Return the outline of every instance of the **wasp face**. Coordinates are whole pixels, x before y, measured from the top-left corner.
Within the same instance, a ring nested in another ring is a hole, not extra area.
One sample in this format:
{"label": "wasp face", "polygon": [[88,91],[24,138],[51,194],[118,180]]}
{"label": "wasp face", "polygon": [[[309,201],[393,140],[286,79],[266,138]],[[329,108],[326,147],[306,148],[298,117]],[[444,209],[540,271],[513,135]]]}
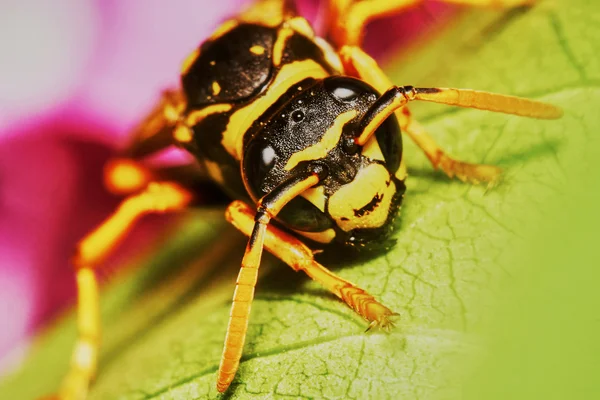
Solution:
{"label": "wasp face", "polygon": [[[353,139],[361,134],[357,130],[361,118],[379,96],[375,90],[360,80],[346,77],[329,77],[299,91],[271,115],[247,146],[243,162],[243,177],[249,192],[256,200],[268,193],[280,183],[300,169],[310,168],[318,165],[326,170],[326,174],[318,186],[302,195],[312,206],[313,220],[319,222],[307,227],[282,214],[281,221],[296,230],[316,232],[333,227],[337,232],[348,238],[357,236],[357,230],[381,228],[395,210],[392,205],[398,190],[394,175],[400,164],[401,150],[400,132],[395,118],[389,118],[365,146],[357,146]],[[304,204],[302,213],[306,215],[308,205]],[[290,203],[287,208],[293,208],[295,203]]]}

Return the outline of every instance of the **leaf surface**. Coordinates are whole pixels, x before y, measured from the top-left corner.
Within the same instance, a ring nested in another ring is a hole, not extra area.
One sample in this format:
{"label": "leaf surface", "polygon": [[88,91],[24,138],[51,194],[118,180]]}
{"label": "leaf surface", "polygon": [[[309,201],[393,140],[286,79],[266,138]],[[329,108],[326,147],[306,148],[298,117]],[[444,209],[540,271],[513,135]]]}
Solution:
{"label": "leaf surface", "polygon": [[[367,324],[326,291],[273,259],[266,258],[253,309],[241,368],[226,398],[313,398],[376,399],[419,398],[434,399],[461,398],[466,380],[477,370],[487,343],[477,332],[494,318],[499,295],[523,272],[516,260],[528,253],[528,244],[552,219],[569,183],[593,165],[591,150],[597,146],[600,96],[600,6],[593,0],[547,1],[521,14],[469,9],[437,36],[417,44],[387,64],[387,71],[398,85],[466,87],[524,96],[559,104],[566,112],[561,121],[541,121],[420,103],[413,108],[422,123],[448,152],[461,159],[498,165],[507,171],[504,183],[491,191],[450,180],[433,170],[421,152],[405,139],[405,154],[409,168],[408,189],[395,234],[397,245],[388,252],[367,261],[358,260],[334,267],[336,272],[375,295],[379,300],[402,315],[394,333],[364,333]],[[177,399],[218,398],[215,382],[235,278],[244,246],[244,238],[223,223],[220,211],[195,211],[167,235],[166,244],[148,258],[137,261],[136,272],[109,286],[103,299],[104,342],[100,374],[91,393],[90,399]],[[65,369],[75,335],[73,317],[67,317],[41,337],[23,369],[0,385],[0,398],[27,399],[54,391]]]}

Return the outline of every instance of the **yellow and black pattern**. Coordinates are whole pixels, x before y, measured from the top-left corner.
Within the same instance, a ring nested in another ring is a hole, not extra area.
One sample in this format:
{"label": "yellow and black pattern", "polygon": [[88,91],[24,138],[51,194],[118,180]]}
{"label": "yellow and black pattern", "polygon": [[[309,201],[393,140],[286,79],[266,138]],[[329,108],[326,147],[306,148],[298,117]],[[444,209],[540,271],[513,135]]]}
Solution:
{"label": "yellow and black pattern", "polygon": [[319,186],[308,191],[292,201],[279,215],[278,220],[287,227],[312,240],[323,243],[335,242],[364,247],[375,237],[382,239],[389,232],[390,222],[397,212],[405,187],[402,181],[395,176],[401,162],[402,148],[399,127],[394,116],[380,126],[368,146],[356,146],[352,141],[360,134],[357,130],[364,115],[380,95],[366,83],[353,78],[333,76],[312,83],[290,94],[280,106],[275,107],[247,132],[242,168],[242,175],[247,191],[254,201],[271,192],[277,185],[300,171],[314,165],[323,166],[327,171],[327,177],[322,180]]}
{"label": "yellow and black pattern", "polygon": [[[303,18],[291,16],[277,24],[250,23],[242,19],[227,21],[185,61],[182,70],[182,87],[188,103],[183,128],[174,130],[175,140],[193,153],[206,168],[212,179],[234,198],[255,202],[278,184],[308,164],[321,163],[328,171],[328,177],[317,187],[308,190],[285,207],[275,220],[313,241],[326,244],[334,242],[363,247],[375,237],[380,239],[388,233],[404,192],[403,176],[399,173],[402,149],[398,124],[393,117],[377,130],[375,137],[363,146],[356,146],[351,143],[361,118],[379,95],[372,87],[358,80],[339,76],[344,73],[339,56],[323,41],[315,36],[309,24]],[[380,183],[381,188],[371,184],[373,179]]]}
{"label": "yellow and black pattern", "polygon": [[296,17],[284,20],[276,26],[233,20],[227,22],[207,41],[185,61],[182,71],[182,87],[187,100],[186,120],[190,129],[175,134],[175,140],[194,154],[204,163],[212,178],[230,195],[236,198],[247,199],[241,179],[239,163],[242,157],[244,135],[256,121],[279,100],[285,98],[292,87],[301,82],[323,78],[338,71],[339,66],[331,66],[328,61],[332,56],[313,41],[314,32],[303,18]]}

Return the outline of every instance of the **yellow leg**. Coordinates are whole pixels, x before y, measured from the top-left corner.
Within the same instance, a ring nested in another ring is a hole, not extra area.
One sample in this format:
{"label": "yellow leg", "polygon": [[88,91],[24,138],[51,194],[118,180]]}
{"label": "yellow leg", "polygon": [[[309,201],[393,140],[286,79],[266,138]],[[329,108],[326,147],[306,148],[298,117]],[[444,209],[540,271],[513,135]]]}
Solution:
{"label": "yellow leg", "polygon": [[104,186],[112,193],[118,195],[125,195],[138,192],[148,185],[148,183],[154,179],[153,173],[148,169],[135,160],[126,158],[118,158],[110,160],[105,164],[104,171]]}
{"label": "yellow leg", "polygon": [[79,242],[73,261],[76,271],[78,294],[78,336],[72,356],[70,369],[63,383],[59,393],[59,398],[63,400],[78,400],[85,399],[91,381],[96,373],[100,335],[100,323],[98,285],[95,270],[99,264],[111,251],[115,249],[139,218],[145,214],[153,212],[163,212],[179,210],[185,207],[191,200],[191,194],[176,184],[169,182],[151,182],[145,190],[124,200],[114,214],[107,219],[97,228]]}
{"label": "yellow leg", "polygon": [[224,347],[218,374],[217,386],[218,392],[224,392],[229,386],[233,379],[238,368],[241,357],[247,329],[251,306],[254,296],[254,291],[258,276],[258,272],[267,228],[269,223],[288,202],[319,182],[319,172],[313,172],[308,171],[293,176],[283,182],[257,202],[257,211],[251,213],[253,217],[248,235],[249,239],[243,259],[234,294]]}
{"label": "yellow leg", "polygon": [[[393,326],[391,319],[396,314],[378,302],[374,297],[355,285],[337,276],[314,260],[312,251],[297,238],[269,224],[261,231],[259,246],[263,247],[297,271],[303,271],[310,277],[321,284],[328,290],[341,299],[357,313],[370,322],[369,328],[377,326],[387,330]],[[256,264],[256,256],[252,248],[256,238],[256,211],[241,201],[235,201],[227,208],[226,219],[242,232],[251,238],[244,258],[243,267],[238,279],[226,340],[225,348],[219,371],[218,390],[222,392],[226,390],[233,379],[238,367],[243,347],[250,305],[254,292],[254,287],[256,283],[256,268],[250,273],[243,272],[247,262],[254,258]]]}
{"label": "yellow leg", "polygon": [[[445,153],[441,147],[437,144],[419,123],[412,118],[409,110],[406,106],[395,112],[402,131],[410,137],[424,152],[434,167],[442,170],[451,178],[456,177],[463,181],[468,181],[474,183],[487,182],[490,187],[500,179],[501,169],[495,166],[479,164],[473,164],[453,159]],[[394,85],[391,82],[375,61],[358,47],[348,46],[341,49],[340,54],[345,67],[349,74],[359,77],[367,82],[380,92],[383,93]]]}
{"label": "yellow leg", "polygon": [[[329,0],[329,7],[326,16],[327,30],[327,37],[339,48],[345,45],[361,45],[366,25],[372,20],[390,15],[396,14],[423,3],[425,0]],[[463,5],[496,7],[507,8],[534,4],[535,0],[437,0],[438,2]]]}
{"label": "yellow leg", "polygon": [[[302,271],[319,283],[332,293],[341,299],[351,308],[361,316],[371,323],[370,327],[379,326],[386,329],[393,325],[390,317],[396,314],[381,304],[371,295],[360,288],[336,275],[314,260],[312,250],[294,236],[270,224],[265,234],[264,241],[265,248],[296,271]],[[249,237],[252,232],[255,211],[243,202],[235,201],[227,208],[226,219],[239,230]]]}
{"label": "yellow leg", "polygon": [[404,108],[405,112],[402,112],[405,117],[401,120],[401,128],[403,132],[410,136],[413,141],[422,149],[435,169],[441,169],[447,176],[451,178],[455,177],[464,182],[469,182],[475,184],[486,182],[489,189],[497,184],[501,176],[502,170],[497,166],[482,164],[474,164],[456,160],[447,155],[431,137],[420,124],[411,117],[410,112],[406,112],[409,108]]}

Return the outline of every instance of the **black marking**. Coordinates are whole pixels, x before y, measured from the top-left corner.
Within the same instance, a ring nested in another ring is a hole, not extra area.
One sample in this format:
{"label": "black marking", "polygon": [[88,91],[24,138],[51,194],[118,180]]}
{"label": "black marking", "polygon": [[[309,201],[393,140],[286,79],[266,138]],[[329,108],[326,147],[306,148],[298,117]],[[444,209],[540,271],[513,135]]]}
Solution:
{"label": "black marking", "polygon": [[[278,98],[266,98],[267,89],[281,68],[290,63],[310,59],[316,62],[332,75],[337,72],[329,65],[323,51],[313,40],[295,32],[285,43],[280,66],[274,67],[272,61],[273,47],[277,39],[278,28],[243,23],[215,40],[202,44],[200,55],[181,79],[188,102],[188,113],[214,103],[227,103],[233,105],[230,111],[208,116],[194,127],[194,140],[184,146],[201,161],[210,161],[217,164],[223,176],[222,188],[232,197],[249,202],[249,195],[254,199],[262,198],[291,176],[314,165],[313,161],[302,162],[290,172],[283,168],[292,155],[321,141],[324,134],[341,114],[355,109],[358,116],[343,127],[342,140],[320,162],[323,169],[319,175],[324,194],[325,210],[328,210],[329,196],[343,185],[352,181],[359,170],[370,164],[383,162],[365,157],[343,139],[355,136],[358,121],[381,94],[364,82],[348,77],[330,77],[323,80],[308,78],[291,86],[289,90]],[[405,187],[394,177],[396,191],[384,226],[373,229],[356,229],[351,232],[343,232],[329,214],[302,197],[295,198],[281,210],[275,221],[285,228],[308,232],[323,232],[331,228],[336,232],[335,242],[363,249],[380,244],[391,232],[393,219],[399,207]],[[226,150],[221,143],[232,114],[259,99],[272,102],[271,106],[257,119],[243,137],[242,172],[239,164]],[[400,163],[402,148],[397,120],[392,116],[380,126],[375,135],[385,159],[385,166],[391,174],[395,173]],[[378,195],[369,204],[354,212],[363,215],[375,209],[383,196]],[[254,46],[261,46],[266,50],[262,55],[248,51]],[[215,80],[222,86],[220,92],[214,96],[212,87]],[[263,163],[262,168],[255,169],[257,159]],[[275,198],[268,196],[265,200],[267,204]]]}
{"label": "black marking", "polygon": [[287,40],[285,46],[282,57],[281,65],[289,64],[296,61],[300,61],[309,59],[313,60],[322,66],[328,73],[332,74],[336,72],[327,61],[323,50],[311,39],[299,33],[295,33]]}
{"label": "black marking", "polygon": [[354,211],[354,215],[359,218],[373,211],[379,204],[382,200],[383,198],[383,194],[378,194],[374,196],[374,197],[371,201],[364,206],[357,210],[355,209]]}
{"label": "black marking", "polygon": [[[182,79],[182,85],[191,108],[196,108],[217,103],[234,103],[243,101],[261,92],[270,80],[272,73],[271,55],[277,32],[276,29],[252,24],[242,24],[213,41],[207,41],[200,47],[200,55],[192,64]],[[256,55],[248,50],[257,44],[266,50],[262,55]],[[222,90],[216,95],[213,94],[212,86],[214,81],[218,81]]]}
{"label": "black marking", "polygon": [[223,190],[232,198],[248,201],[249,198],[247,194],[241,177],[239,164],[225,149],[222,145],[222,133],[227,127],[232,110],[225,113],[212,114],[208,116],[193,127],[194,139],[191,143],[185,146],[202,164],[202,160],[208,160],[219,165],[224,181],[221,185]]}

